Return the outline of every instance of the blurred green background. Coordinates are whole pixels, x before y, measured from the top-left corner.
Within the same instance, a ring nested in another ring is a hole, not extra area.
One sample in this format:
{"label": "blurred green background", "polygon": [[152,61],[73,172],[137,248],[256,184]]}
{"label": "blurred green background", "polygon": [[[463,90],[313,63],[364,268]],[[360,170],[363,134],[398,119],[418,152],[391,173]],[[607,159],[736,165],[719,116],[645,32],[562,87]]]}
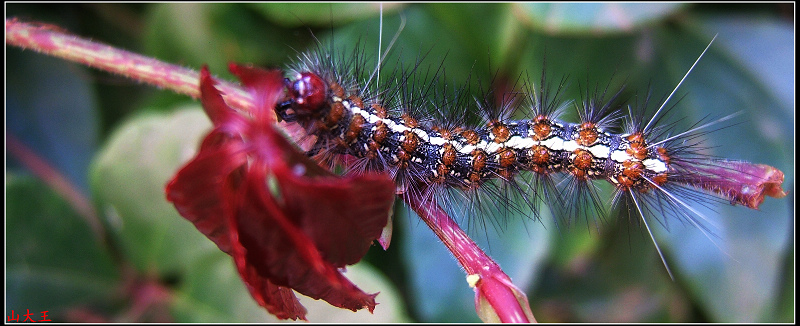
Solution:
{"label": "blurred green background", "polygon": [[[113,75],[7,46],[6,71],[6,133],[49,163],[97,207],[99,232],[79,213],[7,150],[6,189],[6,314],[47,310],[54,321],[264,322],[274,320],[253,302],[237,275],[232,261],[181,217],[164,198],[163,185],[192,154],[209,124],[196,101]],[[627,84],[626,97],[652,90],[656,100],[670,92],[715,34],[717,39],[678,92],[682,97],[671,120],[685,129],[698,120],[742,112],[728,127],[707,135],[708,154],[772,165],[787,173],[784,188],[794,194],[794,9],[792,4],[388,4],[383,7],[383,48],[406,20],[386,64],[413,64],[424,54],[423,67],[445,67],[448,85],[458,85],[468,78],[485,82],[495,76],[513,82],[524,73],[537,82],[545,62],[549,80],[570,79],[564,99],[580,100],[581,88]],[[674,221],[666,228],[650,222],[676,279],[671,281],[646,231],[630,221],[613,219],[558,230],[549,220],[534,222],[521,215],[504,221],[462,220],[464,227],[528,295],[535,317],[542,322],[794,322],[794,202],[791,196],[780,200],[767,199],[758,212],[741,207],[719,206],[700,210],[715,224],[713,242],[697,229]],[[283,67],[318,43],[347,51],[358,43],[376,58],[380,15],[378,4],[173,4],[7,4],[7,16],[55,24],[84,37],[196,69],[207,63],[214,74],[233,81],[226,67],[231,61]],[[395,217],[394,238],[388,252],[374,246],[362,263],[348,269],[348,276],[366,292],[381,292],[374,315],[333,308],[323,302],[304,301],[311,321],[324,322],[476,322],[472,292],[455,261],[418,217],[399,206]]]}

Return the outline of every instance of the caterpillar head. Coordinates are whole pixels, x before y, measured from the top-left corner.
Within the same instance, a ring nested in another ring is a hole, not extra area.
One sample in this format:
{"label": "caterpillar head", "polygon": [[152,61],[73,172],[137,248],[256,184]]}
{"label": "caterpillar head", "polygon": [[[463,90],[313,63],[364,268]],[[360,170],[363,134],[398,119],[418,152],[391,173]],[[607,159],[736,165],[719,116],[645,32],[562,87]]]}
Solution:
{"label": "caterpillar head", "polygon": [[276,107],[277,114],[284,120],[289,121],[304,120],[316,118],[325,113],[326,103],[326,99],[328,91],[328,87],[322,78],[316,74],[311,72],[304,72],[298,74],[295,80],[285,79],[284,83],[287,90],[287,98]]}

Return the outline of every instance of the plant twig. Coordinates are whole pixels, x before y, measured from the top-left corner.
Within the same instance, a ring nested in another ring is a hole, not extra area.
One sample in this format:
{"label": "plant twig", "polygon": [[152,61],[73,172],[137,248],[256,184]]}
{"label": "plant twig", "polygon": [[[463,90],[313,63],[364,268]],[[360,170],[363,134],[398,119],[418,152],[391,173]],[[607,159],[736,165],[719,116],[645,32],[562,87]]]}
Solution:
{"label": "plant twig", "polygon": [[80,216],[84,218],[97,239],[102,243],[106,241],[104,230],[96,211],[90,200],[63,175],[20,141],[12,134],[6,133],[6,144],[8,152],[38,177],[64,198]]}
{"label": "plant twig", "polygon": [[[493,321],[523,323],[536,322],[524,293],[510,283],[510,279],[501,269],[499,265],[490,257],[460,228],[456,222],[441,209],[437,203],[429,201],[424,202],[415,196],[402,196],[406,204],[410,206],[422,219],[443,243],[454,256],[467,274],[467,281],[476,292],[476,307],[483,320],[487,322]],[[489,309],[500,320],[487,320],[480,309]],[[482,307],[479,301],[481,296],[487,297],[489,307]]]}
{"label": "plant twig", "polygon": [[[195,98],[199,98],[200,92],[198,87],[199,79],[199,71],[167,63],[148,57],[76,36],[54,25],[38,23],[22,22],[15,18],[8,18],[6,22],[6,43],[12,45],[71,61],[120,75]],[[249,94],[236,84],[224,81],[220,81],[216,87],[225,94],[228,104],[239,109],[248,110],[252,105],[252,100]]]}

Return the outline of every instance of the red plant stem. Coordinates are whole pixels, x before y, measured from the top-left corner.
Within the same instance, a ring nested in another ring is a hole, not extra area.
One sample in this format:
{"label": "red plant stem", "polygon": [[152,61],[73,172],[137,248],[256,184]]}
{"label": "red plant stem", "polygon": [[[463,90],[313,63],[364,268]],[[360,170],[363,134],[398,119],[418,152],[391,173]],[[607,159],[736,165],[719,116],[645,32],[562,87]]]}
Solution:
{"label": "red plant stem", "polygon": [[436,204],[432,204],[430,201],[423,203],[415,196],[403,196],[405,203],[411,207],[435,233],[445,245],[453,254],[461,266],[463,266],[466,273],[470,275],[479,274],[485,269],[499,269],[498,265],[482,251],[476,251],[473,249],[478,247],[452,219]]}
{"label": "red plant stem", "polygon": [[[195,98],[199,98],[200,92],[198,85],[200,78],[197,71],[168,63],[72,35],[56,26],[38,23],[26,23],[13,18],[6,20],[6,43],[12,45],[68,60],[120,75]],[[496,263],[477,246],[456,223],[436,203],[423,204],[419,198],[403,196],[406,202],[425,222],[456,258],[468,275],[479,275],[483,280],[492,278],[505,280],[509,279]],[[502,283],[487,281],[481,290],[485,295],[502,322],[535,322],[523,294],[519,292],[515,295],[512,289]],[[225,99],[229,106],[246,111],[254,106],[253,99],[248,92],[238,85],[215,78],[217,82],[217,88],[225,94]],[[523,295],[525,306],[520,306],[518,295]],[[294,139],[302,138],[295,134]]]}
{"label": "red plant stem", "polygon": [[[455,257],[468,275],[479,275],[483,279],[495,277],[499,278],[510,279],[501,269],[498,264],[482,251],[476,243],[459,227],[457,223],[442,210],[437,203],[429,201],[424,202],[417,196],[402,196],[406,204],[410,206],[422,219]],[[529,320],[528,315],[532,316],[528,307],[523,307],[518,303],[515,295],[509,287],[498,286],[494,283],[488,283],[491,288],[482,289],[495,298],[497,302],[502,302],[503,304],[492,305],[495,311],[502,322],[526,323],[535,322],[535,320]]]}
{"label": "red plant stem", "polygon": [[[102,70],[119,74],[123,76],[195,98],[199,98],[200,92],[198,85],[200,79],[198,71],[176,65],[165,63],[155,59],[75,36],[56,26],[46,24],[21,22],[15,18],[6,19],[6,43],[12,45],[82,64]],[[236,84],[219,80],[217,88],[225,94],[227,103],[232,106],[241,109],[246,110],[252,107],[252,100],[249,94]]]}
{"label": "red plant stem", "polygon": [[65,177],[43,159],[31,150],[11,134],[6,133],[6,144],[8,153],[17,159],[35,175],[37,176],[59,194],[73,207],[77,213],[84,218],[97,238],[101,242],[105,241],[103,227],[99,219],[98,214],[88,198]]}

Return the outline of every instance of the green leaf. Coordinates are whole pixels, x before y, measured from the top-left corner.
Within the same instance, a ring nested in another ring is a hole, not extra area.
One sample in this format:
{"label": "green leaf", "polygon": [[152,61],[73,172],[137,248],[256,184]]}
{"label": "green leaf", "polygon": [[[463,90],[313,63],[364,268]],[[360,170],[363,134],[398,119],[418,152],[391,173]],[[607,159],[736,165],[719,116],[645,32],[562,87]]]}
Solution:
{"label": "green leaf", "polygon": [[65,201],[39,181],[27,176],[19,176],[7,172],[6,196],[6,263],[7,309],[17,312],[29,310],[36,313],[36,320],[41,320],[41,311],[49,311],[48,316],[55,321],[64,321],[65,313],[71,309],[88,306],[95,307],[106,306],[115,298],[119,276],[108,251],[91,230],[86,221],[74,211]]}
{"label": "green leaf", "polygon": [[670,3],[537,3],[519,3],[514,5],[519,19],[535,29],[541,30],[551,33],[571,33],[576,34],[622,32],[629,32],[645,24],[650,24],[659,21],[683,8],[687,4]]}
{"label": "green leaf", "polygon": [[103,212],[108,216],[111,231],[118,236],[127,259],[142,272],[155,272],[162,276],[173,274],[182,275],[197,257],[218,249],[189,222],[179,215],[172,204],[166,201],[164,187],[181,165],[192,157],[197,149],[201,135],[209,130],[211,124],[196,104],[166,115],[151,113],[134,118],[121,126],[112,134],[108,142],[99,153],[91,169],[91,186]]}
{"label": "green leaf", "polygon": [[[292,27],[303,26],[325,26],[345,24],[368,17],[376,17],[380,12],[381,8],[381,4],[375,3],[333,3],[329,4],[299,3],[254,3],[249,6],[260,12],[268,19],[284,26]],[[383,4],[384,13],[394,11],[403,6],[402,4],[396,3]]]}
{"label": "green leaf", "polygon": [[171,310],[177,322],[205,323],[221,323],[266,322],[271,316],[253,300],[237,272],[231,257],[221,251],[217,250],[198,257],[187,265],[186,273],[182,275],[180,285],[176,290]]}

